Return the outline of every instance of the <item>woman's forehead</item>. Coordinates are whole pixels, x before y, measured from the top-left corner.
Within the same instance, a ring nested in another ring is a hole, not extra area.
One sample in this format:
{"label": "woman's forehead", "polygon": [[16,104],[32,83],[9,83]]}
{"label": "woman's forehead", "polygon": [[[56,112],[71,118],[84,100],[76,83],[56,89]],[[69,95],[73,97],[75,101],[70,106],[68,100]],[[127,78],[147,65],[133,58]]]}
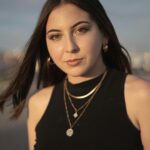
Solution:
{"label": "woman's forehead", "polygon": [[70,24],[80,21],[91,21],[91,19],[88,13],[80,8],[73,4],[68,3],[66,4],[62,4],[53,9],[49,16],[47,24],[49,26],[59,26],[68,24],[72,25]]}

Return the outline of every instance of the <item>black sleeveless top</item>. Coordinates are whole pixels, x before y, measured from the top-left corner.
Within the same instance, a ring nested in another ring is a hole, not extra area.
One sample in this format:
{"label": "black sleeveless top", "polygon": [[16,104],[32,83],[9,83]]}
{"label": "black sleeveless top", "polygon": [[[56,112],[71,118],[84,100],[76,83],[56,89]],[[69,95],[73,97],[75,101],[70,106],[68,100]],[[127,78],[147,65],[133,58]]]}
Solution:
{"label": "black sleeveless top", "polygon": [[[63,91],[64,81],[63,81],[56,85],[53,91],[50,102],[48,105],[44,114],[38,123],[36,127],[36,143],[34,146],[35,150],[144,150],[140,138],[140,131],[133,125],[128,117],[125,104],[124,93],[124,86],[126,74],[120,72],[116,70],[112,70],[110,69],[107,74],[103,82],[101,87],[96,94],[85,112],[78,122],[74,127],[74,133],[72,137],[69,137],[66,135],[66,131],[69,127],[65,109]],[[72,84],[68,82],[68,89],[75,95],[83,95],[92,89],[99,81],[102,75],[101,75],[93,79],[76,84]],[[82,100],[73,100],[75,106],[78,107],[86,102],[83,98]],[[70,113],[73,112],[71,107],[68,102],[68,108]],[[73,121],[73,118],[70,119]]]}

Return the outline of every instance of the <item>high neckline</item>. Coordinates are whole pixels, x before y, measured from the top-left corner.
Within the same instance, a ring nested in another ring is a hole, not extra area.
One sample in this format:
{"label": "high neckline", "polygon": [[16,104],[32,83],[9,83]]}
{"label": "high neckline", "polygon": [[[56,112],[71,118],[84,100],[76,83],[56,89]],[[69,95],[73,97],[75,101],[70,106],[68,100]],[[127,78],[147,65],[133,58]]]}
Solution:
{"label": "high neckline", "polygon": [[67,79],[67,87],[70,92],[75,95],[80,95],[81,93],[81,95],[89,91],[96,86],[101,79],[104,73],[102,74],[101,74],[98,76],[88,80],[80,82],[81,83],[74,83],[76,84],[69,82]]}

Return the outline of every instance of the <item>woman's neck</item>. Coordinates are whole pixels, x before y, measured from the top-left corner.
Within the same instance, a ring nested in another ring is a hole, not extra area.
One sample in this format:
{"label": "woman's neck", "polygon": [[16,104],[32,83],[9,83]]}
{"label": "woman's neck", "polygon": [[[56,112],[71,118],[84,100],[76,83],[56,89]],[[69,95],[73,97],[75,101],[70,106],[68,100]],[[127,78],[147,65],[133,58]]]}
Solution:
{"label": "woman's neck", "polygon": [[69,82],[73,84],[77,84],[83,82],[97,77],[104,73],[107,69],[104,65],[104,67],[98,70],[100,71],[92,74],[91,74],[80,76],[74,76],[68,75],[67,77]]}

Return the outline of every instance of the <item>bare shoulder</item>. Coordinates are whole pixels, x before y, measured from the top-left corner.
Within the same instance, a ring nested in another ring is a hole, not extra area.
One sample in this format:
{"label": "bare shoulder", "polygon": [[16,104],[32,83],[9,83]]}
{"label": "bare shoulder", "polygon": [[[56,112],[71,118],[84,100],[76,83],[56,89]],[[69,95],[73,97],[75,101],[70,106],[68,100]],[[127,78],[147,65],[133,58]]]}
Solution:
{"label": "bare shoulder", "polygon": [[41,117],[43,114],[50,100],[54,86],[51,86],[44,88],[40,90],[34,94],[29,98],[28,105],[28,118],[32,117],[32,120],[34,117],[35,122],[38,122]]}
{"label": "bare shoulder", "polygon": [[28,112],[27,125],[28,133],[29,149],[32,150],[34,149],[34,147],[36,139],[36,132],[35,130],[36,126],[40,120],[44,113],[46,109],[48,104],[50,101],[52,93],[54,87],[53,86],[49,86],[49,87],[44,88],[40,90],[34,94],[29,98],[28,105]]}
{"label": "bare shoulder", "polygon": [[[143,109],[141,108],[145,109],[145,107],[149,106],[150,108],[150,82],[138,77],[134,75],[128,75],[126,79],[125,88],[125,94],[127,98],[127,99],[129,102],[134,104],[134,106],[136,106],[138,113],[139,111],[138,109]],[[141,107],[142,106],[144,107]]]}
{"label": "bare shoulder", "polygon": [[42,89],[37,92],[30,97],[29,102],[31,105],[34,104],[36,105],[37,103],[37,105],[45,103],[45,101],[49,100],[46,98],[49,98],[52,92],[53,88],[53,86],[49,86],[47,87]]}
{"label": "bare shoulder", "polygon": [[137,99],[143,98],[142,99],[141,101],[148,100],[146,99],[150,97],[150,82],[143,79],[134,75],[128,75],[126,79],[126,83],[125,85],[128,90],[128,91],[131,95],[136,96]]}
{"label": "bare shoulder", "polygon": [[150,111],[150,82],[142,79],[133,75],[128,75],[126,79],[125,88],[125,97],[127,106],[127,110],[130,118],[134,125],[140,130],[141,134],[141,139],[145,150],[146,149],[150,149]]}
{"label": "bare shoulder", "polygon": [[125,86],[125,97],[127,108],[127,109],[129,116],[137,128],[141,129],[143,124],[144,127],[146,124],[150,126],[150,121],[149,123],[150,117],[149,118],[150,110],[150,82],[136,76],[132,75],[128,75],[126,79]]}

